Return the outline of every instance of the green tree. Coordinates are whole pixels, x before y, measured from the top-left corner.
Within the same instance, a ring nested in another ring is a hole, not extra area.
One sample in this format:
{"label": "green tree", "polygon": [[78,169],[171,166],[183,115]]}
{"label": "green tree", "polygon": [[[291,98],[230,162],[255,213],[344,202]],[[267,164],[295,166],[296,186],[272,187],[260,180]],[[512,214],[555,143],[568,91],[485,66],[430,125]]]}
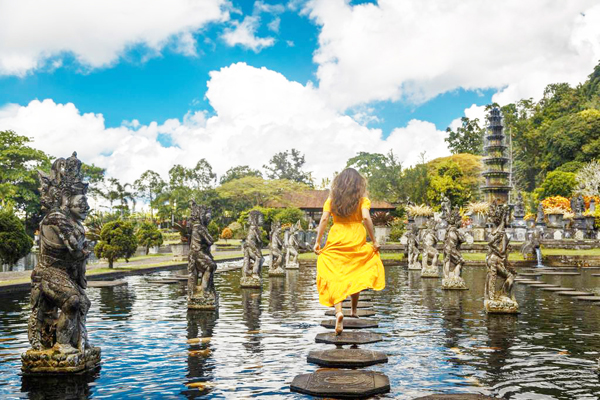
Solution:
{"label": "green tree", "polygon": [[7,264],[11,266],[15,264],[20,259],[30,253],[33,244],[32,239],[27,235],[23,223],[14,214],[11,210],[5,209],[0,211],[0,264]]}
{"label": "green tree", "polygon": [[85,181],[89,184],[88,188],[88,192],[93,198],[104,197],[101,187],[104,182],[106,169],[98,167],[93,164],[89,165],[85,163],[82,163],[81,170]]}
{"label": "green tree", "polygon": [[165,188],[166,184],[160,176],[159,174],[151,170],[147,170],[134,182],[133,186],[136,191],[137,196],[148,202],[150,209],[151,219],[154,220],[153,210],[155,205],[155,202],[161,192]]}
{"label": "green tree", "polygon": [[376,153],[360,152],[354,157],[350,158],[347,162],[346,167],[351,167],[355,169],[367,178],[369,195],[374,199],[385,200],[393,203],[397,203],[404,199],[405,194],[400,190],[402,177],[402,165],[391,150],[387,155]]}
{"label": "green tree", "polygon": [[163,236],[161,232],[155,224],[151,222],[144,222],[138,229],[136,235],[138,243],[146,248],[146,254],[149,254],[150,247],[161,246],[163,243]]}
{"label": "green tree", "polygon": [[312,187],[313,185],[311,173],[303,171],[302,168],[305,163],[305,157],[302,153],[295,149],[290,149],[292,150],[277,153],[270,159],[269,164],[263,166],[267,172],[267,176],[269,179],[282,180],[288,180],[304,184]]}
{"label": "green tree", "polygon": [[546,177],[541,186],[534,191],[534,192],[539,200],[545,199],[545,198],[558,195],[565,197],[570,197],[574,189],[577,185],[576,174],[570,172],[552,171]]}
{"label": "green tree", "polygon": [[466,117],[461,117],[461,126],[454,131],[449,127],[446,130],[448,137],[444,139],[448,144],[448,147],[453,154],[464,153],[468,153],[477,155],[481,155],[483,151],[483,139],[485,130],[480,127],[478,118],[472,120]]}
{"label": "green tree", "polygon": [[218,239],[220,232],[220,228],[218,224],[213,220],[212,219],[207,228],[208,228],[209,233],[215,240]]}
{"label": "green tree", "polygon": [[471,199],[471,192],[469,188],[464,185],[462,179],[464,175],[458,163],[451,160],[447,160],[437,165],[431,175],[427,192],[427,197],[431,205],[435,208],[439,209],[442,194],[445,194],[450,200],[452,204],[461,206]]}
{"label": "green tree", "polygon": [[219,195],[226,200],[230,200],[233,208],[235,209],[236,213],[254,206],[266,206],[268,202],[277,201],[283,201],[283,194],[291,192],[300,192],[307,189],[306,185],[288,180],[266,180],[259,177],[251,176],[247,176],[242,178],[230,181],[220,186],[216,189]]}
{"label": "green tree", "polygon": [[138,244],[132,223],[121,220],[105,223],[100,234],[100,240],[95,246],[94,251],[97,257],[107,259],[109,264],[109,268],[113,268],[114,261],[120,258],[124,258],[128,262],[131,257],[135,254]]}
{"label": "green tree", "polygon": [[294,207],[288,207],[278,210],[275,215],[274,219],[279,221],[283,224],[289,223],[290,224],[294,224],[298,221],[304,222],[304,213],[301,209]]}
{"label": "green tree", "polygon": [[224,184],[228,182],[233,180],[238,179],[249,176],[259,177],[262,178],[262,173],[258,170],[253,169],[246,165],[238,166],[230,168],[220,179],[220,184]]}
{"label": "green tree", "polygon": [[203,158],[199,160],[194,168],[188,170],[189,180],[193,182],[196,191],[202,191],[211,188],[212,183],[216,180],[216,175],[213,171],[212,166]]}

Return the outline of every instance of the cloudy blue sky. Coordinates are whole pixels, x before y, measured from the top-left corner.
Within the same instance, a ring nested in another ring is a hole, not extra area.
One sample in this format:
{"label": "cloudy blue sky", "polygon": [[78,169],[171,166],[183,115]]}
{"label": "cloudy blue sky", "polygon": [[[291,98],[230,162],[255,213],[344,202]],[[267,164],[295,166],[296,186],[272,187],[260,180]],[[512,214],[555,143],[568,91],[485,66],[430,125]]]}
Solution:
{"label": "cloudy blue sky", "polygon": [[308,1],[166,0],[93,1],[63,0],[41,2],[34,0],[1,0],[0,5],[0,129],[11,129],[34,139],[34,145],[57,157],[77,150],[83,160],[107,168],[107,174],[131,182],[149,167],[164,175],[175,162],[190,166],[205,157],[220,175],[231,166],[245,164],[260,168],[274,153],[294,147],[306,153],[307,167],[318,177],[329,176],[359,151],[382,152],[393,150],[407,166],[414,163],[423,151],[428,159],[447,154],[444,129],[462,116],[482,117],[482,106],[494,101],[504,104],[523,98],[540,98],[547,83],[566,82],[574,85],[583,81],[600,59],[600,4],[595,0],[505,0],[389,0],[369,1],[317,0]]}

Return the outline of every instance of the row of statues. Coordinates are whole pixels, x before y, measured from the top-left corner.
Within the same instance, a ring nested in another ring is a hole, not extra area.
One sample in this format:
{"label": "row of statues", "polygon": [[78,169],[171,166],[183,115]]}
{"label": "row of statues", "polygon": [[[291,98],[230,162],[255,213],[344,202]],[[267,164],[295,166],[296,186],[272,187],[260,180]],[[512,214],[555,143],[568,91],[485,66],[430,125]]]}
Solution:
{"label": "row of statues", "polygon": [[[492,227],[485,261],[487,269],[485,288],[484,307],[488,313],[518,313],[519,306],[512,293],[512,288],[517,272],[508,264],[509,244],[510,239],[506,232],[510,219],[510,209],[508,205],[500,205],[493,203],[490,207],[488,220]],[[443,250],[443,266],[442,289],[449,290],[468,290],[465,280],[461,276],[465,260],[461,253],[461,245],[466,242],[465,234],[460,229],[462,220],[458,207],[451,208],[449,200],[444,197],[442,203],[442,217],[447,230],[444,237]],[[437,222],[431,218],[420,231],[413,223],[406,234],[409,270],[421,270],[421,278],[438,278],[438,252]],[[500,277],[501,282],[497,282]]]}

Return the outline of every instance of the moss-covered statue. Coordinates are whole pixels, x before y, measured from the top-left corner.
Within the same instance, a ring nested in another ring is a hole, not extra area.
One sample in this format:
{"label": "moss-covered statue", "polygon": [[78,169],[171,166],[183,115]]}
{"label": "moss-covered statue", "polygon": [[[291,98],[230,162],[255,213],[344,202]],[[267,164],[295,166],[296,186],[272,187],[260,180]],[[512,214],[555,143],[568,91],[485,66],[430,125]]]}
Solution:
{"label": "moss-covered statue", "polygon": [[299,255],[300,244],[296,234],[300,231],[301,227],[300,221],[297,221],[296,224],[292,225],[288,233],[286,245],[286,269],[299,269],[298,255]]}
{"label": "moss-covered statue", "polygon": [[240,282],[240,287],[256,288],[260,288],[262,280],[261,275],[262,266],[264,262],[264,258],[262,255],[262,237],[260,229],[263,223],[263,214],[257,210],[252,210],[249,214],[249,226],[247,236],[243,246],[244,254],[244,262],[242,270],[242,276]]}
{"label": "moss-covered statue", "polygon": [[188,260],[188,308],[192,309],[213,310],[217,308],[218,298],[214,285],[214,276],[217,266],[214,260],[210,249],[214,241],[208,230],[208,226],[212,217],[211,210],[203,205],[197,205],[193,200],[191,203],[191,214],[190,223],[192,231],[190,242],[190,250]]}
{"label": "moss-covered statue", "polygon": [[418,241],[419,231],[416,225],[413,223],[410,227],[406,235],[407,241],[408,265],[408,270],[422,270],[422,265],[418,262],[419,252],[419,243]]}
{"label": "moss-covered statue", "polygon": [[458,209],[456,206],[449,214],[447,218],[448,226],[445,238],[444,247],[444,256],[442,289],[446,289],[465,290],[467,287],[465,282],[461,275],[462,269],[464,262],[460,249],[461,244],[466,241],[464,234],[459,231],[462,220]]}
{"label": "moss-covered statue", "polygon": [[436,220],[430,219],[427,223],[426,227],[422,232],[422,238],[420,242],[422,247],[422,261],[421,278],[438,278],[439,274],[437,265],[439,252],[436,247],[438,241],[436,233]]}
{"label": "moss-covered statue", "polygon": [[39,172],[40,186],[40,203],[44,216],[39,226],[40,244],[39,260],[31,275],[31,313],[28,326],[28,333],[31,349],[22,355],[22,369],[25,374],[46,373],[54,374],[75,373],[94,368],[99,364],[101,353],[100,348],[91,346],[89,342],[86,327],[86,316],[91,304],[86,294],[86,261],[92,251],[85,237],[83,222],[89,211],[86,194],[89,186],[83,182],[81,171],[81,163],[74,152],[70,158],[58,158],[53,164],[49,174]]}
{"label": "moss-covered statue", "polygon": [[[487,274],[484,295],[484,304],[485,308],[488,313],[519,313],[519,306],[514,297],[512,290],[516,272],[508,263],[509,243],[509,238],[505,230],[510,218],[510,210],[508,205],[497,205],[494,203],[490,206],[489,215],[489,220],[492,224],[491,237],[488,243],[488,251],[486,258]],[[505,278],[499,289],[497,289],[497,277]]]}
{"label": "moss-covered statue", "polygon": [[270,243],[271,261],[271,265],[269,269],[269,276],[285,276],[285,271],[283,267],[283,242],[281,238],[281,221],[273,221],[271,226]]}

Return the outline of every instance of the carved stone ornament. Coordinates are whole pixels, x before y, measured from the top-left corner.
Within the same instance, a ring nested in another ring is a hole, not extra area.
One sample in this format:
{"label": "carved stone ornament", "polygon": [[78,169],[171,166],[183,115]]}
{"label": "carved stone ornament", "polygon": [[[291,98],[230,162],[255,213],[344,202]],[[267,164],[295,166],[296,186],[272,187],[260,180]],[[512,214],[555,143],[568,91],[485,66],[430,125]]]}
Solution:
{"label": "carved stone ornament", "polygon": [[191,208],[191,213],[190,222],[192,230],[190,242],[190,250],[188,258],[188,309],[215,310],[218,304],[218,297],[214,285],[214,276],[217,266],[214,260],[210,249],[214,242],[208,230],[208,226],[212,218],[211,210],[203,205],[197,205],[193,200],[190,204]]}
{"label": "carved stone ornament", "polygon": [[298,257],[300,246],[296,233],[301,229],[300,222],[299,221],[291,227],[288,236],[286,246],[286,269],[298,269],[299,267]]}
{"label": "carved stone ornament", "polygon": [[273,221],[271,228],[270,243],[271,260],[271,264],[269,270],[269,276],[285,276],[285,271],[283,267],[283,263],[284,259],[283,254],[283,242],[281,238],[281,221]]}
{"label": "carved stone ornament", "polygon": [[86,261],[92,250],[86,238],[83,223],[89,211],[86,194],[88,186],[84,181],[81,172],[81,163],[74,152],[68,159],[60,158],[54,161],[49,174],[39,172],[40,186],[40,202],[44,216],[39,226],[40,244],[39,260],[31,275],[31,313],[28,324],[28,335],[31,346],[22,356],[22,369],[25,374],[47,373],[52,374],[75,373],[94,368],[99,364],[101,353],[100,348],[94,347],[89,343],[86,327],[86,316],[91,304],[86,294]]}
{"label": "carved stone ornament", "polygon": [[[486,258],[487,273],[484,294],[484,304],[485,308],[488,313],[519,313],[519,306],[512,293],[513,285],[516,275],[516,271],[508,264],[509,244],[509,238],[506,232],[506,228],[510,215],[510,211],[507,205],[498,205],[494,203],[490,206],[489,219],[492,225],[491,236],[488,246],[488,252]],[[496,285],[499,276],[502,280],[499,290]]]}
{"label": "carved stone ornament", "polygon": [[456,206],[448,217],[448,224],[449,224],[444,243],[444,261],[443,270],[444,274],[442,282],[442,289],[466,290],[467,286],[461,275],[462,269],[464,262],[460,249],[461,244],[466,241],[464,234],[459,231],[461,220],[459,210]]}
{"label": "carved stone ornament", "polygon": [[427,222],[427,227],[422,232],[422,238],[421,242],[422,250],[422,261],[421,278],[435,278],[439,277],[439,274],[437,265],[439,252],[436,247],[438,241],[436,234],[436,224],[435,220],[431,219]]}
{"label": "carved stone ornament", "polygon": [[261,274],[262,266],[264,262],[264,258],[262,255],[262,241],[260,228],[263,223],[263,214],[257,210],[252,210],[249,214],[249,223],[248,234],[244,246],[244,263],[242,269],[242,275],[240,283],[240,287],[256,288],[260,288],[262,280]]}

